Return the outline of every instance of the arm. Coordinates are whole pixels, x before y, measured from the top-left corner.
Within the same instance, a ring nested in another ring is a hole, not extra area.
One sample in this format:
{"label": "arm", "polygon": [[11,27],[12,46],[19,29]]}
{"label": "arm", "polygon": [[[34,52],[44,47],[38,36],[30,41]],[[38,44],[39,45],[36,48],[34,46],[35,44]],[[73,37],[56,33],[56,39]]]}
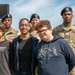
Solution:
{"label": "arm", "polygon": [[55,28],[54,28],[52,32],[53,36],[58,35],[58,34],[57,30],[59,29]]}
{"label": "arm", "polygon": [[9,60],[10,68],[12,75],[14,73],[13,70],[13,61],[14,63],[13,58],[13,54],[12,43],[9,43]]}
{"label": "arm", "polygon": [[64,46],[64,51],[66,55],[65,57],[69,67],[69,71],[71,71],[75,65],[75,56],[73,51],[69,44],[65,41]]}
{"label": "arm", "polygon": [[32,69],[33,75],[36,75],[35,72],[37,64],[36,52],[36,49],[35,51],[34,49],[33,53],[32,57],[33,55],[32,64]]}

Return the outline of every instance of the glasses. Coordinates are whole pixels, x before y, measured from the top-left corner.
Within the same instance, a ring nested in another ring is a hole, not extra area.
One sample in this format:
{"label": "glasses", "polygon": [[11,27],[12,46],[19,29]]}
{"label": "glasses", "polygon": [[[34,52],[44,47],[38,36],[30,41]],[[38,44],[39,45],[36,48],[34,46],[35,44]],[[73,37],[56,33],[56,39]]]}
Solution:
{"label": "glasses", "polygon": [[39,34],[44,33],[49,29],[44,29],[43,30],[36,32]]}

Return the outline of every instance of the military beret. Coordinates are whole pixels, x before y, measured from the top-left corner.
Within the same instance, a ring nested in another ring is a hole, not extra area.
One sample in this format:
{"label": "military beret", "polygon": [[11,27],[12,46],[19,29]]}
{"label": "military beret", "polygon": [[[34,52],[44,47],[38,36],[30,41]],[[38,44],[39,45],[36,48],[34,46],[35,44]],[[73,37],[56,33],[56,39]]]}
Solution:
{"label": "military beret", "polygon": [[5,18],[12,18],[12,15],[11,14],[7,14],[2,17],[2,22],[3,22]]}
{"label": "military beret", "polygon": [[70,11],[73,12],[71,7],[66,7],[61,11],[61,15],[62,15],[66,12]]}
{"label": "military beret", "polygon": [[32,14],[30,18],[30,23],[33,18],[37,18],[40,19],[40,16],[37,14]]}

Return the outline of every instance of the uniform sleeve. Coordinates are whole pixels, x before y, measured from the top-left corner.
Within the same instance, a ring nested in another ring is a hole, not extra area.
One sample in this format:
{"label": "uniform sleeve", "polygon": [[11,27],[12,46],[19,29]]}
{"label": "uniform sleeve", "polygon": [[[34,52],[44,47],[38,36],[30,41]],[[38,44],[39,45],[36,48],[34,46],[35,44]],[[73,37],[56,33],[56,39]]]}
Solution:
{"label": "uniform sleeve", "polygon": [[66,61],[68,64],[69,68],[69,72],[72,70],[75,65],[75,55],[72,49],[68,43],[69,42],[64,41],[66,42],[62,45],[64,45],[64,49]]}
{"label": "uniform sleeve", "polygon": [[57,29],[55,27],[52,32],[53,36],[57,35]]}

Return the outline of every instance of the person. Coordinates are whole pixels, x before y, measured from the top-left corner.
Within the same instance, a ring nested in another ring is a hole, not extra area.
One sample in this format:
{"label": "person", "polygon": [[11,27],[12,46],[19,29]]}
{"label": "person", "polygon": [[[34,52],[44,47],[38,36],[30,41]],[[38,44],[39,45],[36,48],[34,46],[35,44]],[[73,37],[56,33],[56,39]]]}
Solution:
{"label": "person", "polygon": [[[38,39],[40,42],[40,38],[36,30],[36,27],[40,20],[40,16],[38,14],[34,13],[33,13],[30,18],[31,28],[31,35]],[[36,75],[39,75],[37,74],[38,68],[36,68]]]}
{"label": "person", "polygon": [[9,58],[9,53],[11,49],[11,46],[9,42],[6,42],[8,41],[4,38],[4,34],[6,30],[5,29],[5,25],[4,24],[0,22],[0,75],[11,75],[11,72],[9,67],[10,67],[9,61],[10,63]]}
{"label": "person", "polygon": [[31,34],[35,37],[40,40],[40,39],[37,33],[36,28],[37,22],[38,24],[40,20],[40,16],[38,14],[34,13],[33,13],[30,18],[31,28]]}
{"label": "person", "polygon": [[[63,19],[63,23],[60,25],[59,25],[53,29],[53,35],[56,35],[61,36],[65,38],[65,40],[67,40],[71,47],[75,55],[75,26],[72,22],[73,15],[73,11],[71,7],[65,7],[63,10],[62,8],[61,15]],[[71,71],[69,75],[75,75],[75,66],[72,71]]]}
{"label": "person", "polygon": [[15,38],[12,43],[12,52],[11,53],[13,54],[13,58],[12,58],[14,62],[12,63],[14,67],[12,68],[15,70],[13,70],[15,73],[15,75],[32,75],[32,53],[34,49],[36,44],[38,43],[38,39],[37,39],[34,37],[30,35],[30,23],[28,19],[26,18],[22,18],[19,23],[19,27],[21,34],[21,35]]}
{"label": "person", "polygon": [[74,52],[73,52],[71,47],[70,47],[68,43],[63,37],[57,36],[53,36],[52,34],[52,30],[51,26],[50,21],[46,20],[41,20],[38,24],[36,28],[37,28],[37,33],[38,31],[39,36],[41,39],[41,40],[36,46],[33,53],[33,58],[34,56],[33,63],[33,75],[35,75],[35,69],[37,65],[38,67],[38,75],[68,75],[68,71],[69,73],[75,65],[75,57]]}
{"label": "person", "polygon": [[6,27],[6,33],[4,34],[6,39],[7,39],[7,40],[12,42],[13,39],[19,35],[19,32],[11,27],[12,21],[12,15],[11,14],[7,14],[3,16],[1,21]]}

